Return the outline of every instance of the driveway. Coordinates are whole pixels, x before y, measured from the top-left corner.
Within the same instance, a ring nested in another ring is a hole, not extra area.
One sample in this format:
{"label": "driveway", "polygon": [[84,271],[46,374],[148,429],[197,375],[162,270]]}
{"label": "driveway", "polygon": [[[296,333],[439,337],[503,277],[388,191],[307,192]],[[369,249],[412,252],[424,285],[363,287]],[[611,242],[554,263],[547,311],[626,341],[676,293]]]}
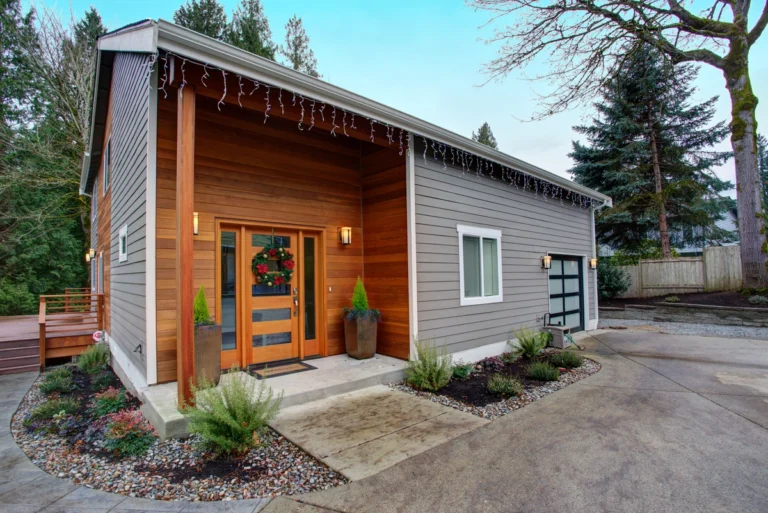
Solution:
{"label": "driveway", "polygon": [[768,341],[668,335],[646,331],[601,330],[582,340],[589,354],[603,364],[602,371],[514,413],[363,480],[345,486],[292,499],[273,499],[264,513],[325,511],[360,512],[557,512],[744,512],[766,513],[768,505]]}

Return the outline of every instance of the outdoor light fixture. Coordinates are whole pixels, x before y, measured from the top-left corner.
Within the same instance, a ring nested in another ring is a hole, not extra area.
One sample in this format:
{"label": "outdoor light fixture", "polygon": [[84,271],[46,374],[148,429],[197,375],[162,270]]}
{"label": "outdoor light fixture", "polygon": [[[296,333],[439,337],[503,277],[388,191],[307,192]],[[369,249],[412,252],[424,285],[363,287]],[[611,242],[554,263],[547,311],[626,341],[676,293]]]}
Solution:
{"label": "outdoor light fixture", "polygon": [[88,264],[90,262],[91,258],[91,257],[90,253],[86,253],[85,256],[85,260]]}
{"label": "outdoor light fixture", "polygon": [[347,245],[351,244],[352,234],[352,227],[341,227],[339,230],[339,240],[343,245]]}
{"label": "outdoor light fixture", "polygon": [[198,235],[199,229],[199,216],[198,212],[193,212],[193,231],[194,235]]}
{"label": "outdoor light fixture", "polygon": [[546,255],[542,257],[542,268],[547,270],[551,268],[551,264],[552,258],[550,255]]}
{"label": "outdoor light fixture", "polygon": [[589,266],[590,270],[596,270],[597,268],[597,258],[591,258],[589,261]]}
{"label": "outdoor light fixture", "polygon": [[95,256],[96,252],[94,248],[89,248],[89,255],[92,260]]}

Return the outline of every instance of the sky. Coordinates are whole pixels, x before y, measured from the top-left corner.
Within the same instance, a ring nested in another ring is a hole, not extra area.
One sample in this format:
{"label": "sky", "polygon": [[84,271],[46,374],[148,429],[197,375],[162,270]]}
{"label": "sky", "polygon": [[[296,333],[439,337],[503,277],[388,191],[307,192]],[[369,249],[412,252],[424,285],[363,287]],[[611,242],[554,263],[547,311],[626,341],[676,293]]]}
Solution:
{"label": "sky", "polygon": [[[490,124],[501,151],[566,177],[573,161],[568,157],[572,141],[581,137],[572,130],[573,126],[590,122],[592,111],[588,105],[539,121],[526,121],[537,110],[536,93],[545,90],[546,84],[529,82],[514,72],[502,82],[489,82],[481,67],[496,55],[498,48],[482,41],[492,35],[493,27],[487,26],[488,12],[475,11],[461,0],[262,0],[276,43],[284,43],[286,21],[294,14],[302,18],[324,80],[468,137],[486,121]],[[109,30],[146,18],[171,20],[182,0],[71,0],[74,15],[79,16],[92,5],[97,8]],[[768,54],[768,34],[764,36],[751,50],[751,80],[757,97],[763,99],[757,110],[758,126],[768,126],[768,59],[756,57]],[[730,104],[721,71],[704,65],[695,84],[697,88],[693,100],[702,101],[718,95],[716,120],[730,121]],[[715,171],[721,178],[735,182],[733,160]],[[71,4],[36,1],[67,14]],[[529,77],[546,68],[546,63],[536,63],[524,70]],[[220,0],[229,16],[239,0]],[[718,149],[730,151],[730,142],[726,139]],[[500,23],[508,24],[515,20],[504,18]],[[761,2],[754,2],[752,7],[760,8]]]}

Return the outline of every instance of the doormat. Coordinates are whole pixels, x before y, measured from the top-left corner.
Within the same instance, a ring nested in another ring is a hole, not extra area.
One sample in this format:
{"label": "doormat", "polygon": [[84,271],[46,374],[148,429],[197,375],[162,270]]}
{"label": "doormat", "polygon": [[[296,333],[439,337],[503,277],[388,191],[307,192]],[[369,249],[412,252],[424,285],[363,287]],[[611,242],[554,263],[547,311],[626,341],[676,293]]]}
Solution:
{"label": "doormat", "polygon": [[293,361],[291,362],[287,362],[268,364],[254,364],[249,367],[249,372],[258,379],[263,379],[270,378],[292,374],[316,369],[317,368],[301,361]]}

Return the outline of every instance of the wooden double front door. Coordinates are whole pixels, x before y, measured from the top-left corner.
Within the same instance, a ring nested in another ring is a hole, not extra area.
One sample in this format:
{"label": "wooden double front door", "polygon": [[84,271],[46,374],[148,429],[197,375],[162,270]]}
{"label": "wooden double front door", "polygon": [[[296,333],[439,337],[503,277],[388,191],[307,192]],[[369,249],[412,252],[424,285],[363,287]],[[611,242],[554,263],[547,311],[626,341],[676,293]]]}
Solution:
{"label": "wooden double front door", "polygon": [[[222,325],[222,342],[221,367],[225,369],[235,365],[243,367],[248,365],[309,357],[320,354],[320,279],[319,272],[320,236],[319,232],[220,222],[217,227],[217,322]],[[293,272],[288,282],[280,283],[279,273],[292,266],[277,254],[268,257],[262,264],[267,266],[267,278],[260,281],[253,269],[254,256],[266,254],[265,247],[280,248],[292,255]]]}

